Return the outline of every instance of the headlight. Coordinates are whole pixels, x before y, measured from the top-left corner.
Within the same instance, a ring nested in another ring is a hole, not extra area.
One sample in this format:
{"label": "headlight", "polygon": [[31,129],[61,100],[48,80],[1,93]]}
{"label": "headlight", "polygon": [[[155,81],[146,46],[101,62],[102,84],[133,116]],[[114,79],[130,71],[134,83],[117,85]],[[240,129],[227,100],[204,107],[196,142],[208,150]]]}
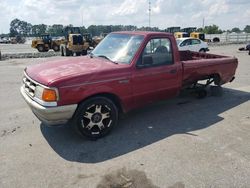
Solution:
{"label": "headlight", "polygon": [[36,85],[35,93],[35,97],[39,99],[42,99],[43,92],[44,88],[38,85],[37,87]]}

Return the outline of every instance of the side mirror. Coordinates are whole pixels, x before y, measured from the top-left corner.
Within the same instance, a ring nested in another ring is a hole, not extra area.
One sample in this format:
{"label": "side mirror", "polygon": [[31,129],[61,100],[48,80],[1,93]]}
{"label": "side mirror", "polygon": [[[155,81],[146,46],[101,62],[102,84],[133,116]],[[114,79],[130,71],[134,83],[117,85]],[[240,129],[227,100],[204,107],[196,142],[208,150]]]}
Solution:
{"label": "side mirror", "polygon": [[150,67],[153,63],[153,59],[151,55],[145,55],[147,56],[143,56],[142,59],[142,63],[135,66],[137,66],[137,68],[141,68]]}

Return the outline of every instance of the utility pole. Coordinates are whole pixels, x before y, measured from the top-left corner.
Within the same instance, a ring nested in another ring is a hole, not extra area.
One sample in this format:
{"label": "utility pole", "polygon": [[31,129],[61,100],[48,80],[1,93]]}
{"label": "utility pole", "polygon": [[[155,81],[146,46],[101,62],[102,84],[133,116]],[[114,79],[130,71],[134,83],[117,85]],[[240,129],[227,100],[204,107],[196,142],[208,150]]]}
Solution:
{"label": "utility pole", "polygon": [[148,9],[149,13],[149,29],[151,26],[151,1],[149,0],[148,6],[149,5]]}
{"label": "utility pole", "polygon": [[82,24],[82,27],[84,23],[83,22],[83,12],[81,10],[81,14]]}
{"label": "utility pole", "polygon": [[205,24],[205,18],[203,17],[202,27],[204,30]]}

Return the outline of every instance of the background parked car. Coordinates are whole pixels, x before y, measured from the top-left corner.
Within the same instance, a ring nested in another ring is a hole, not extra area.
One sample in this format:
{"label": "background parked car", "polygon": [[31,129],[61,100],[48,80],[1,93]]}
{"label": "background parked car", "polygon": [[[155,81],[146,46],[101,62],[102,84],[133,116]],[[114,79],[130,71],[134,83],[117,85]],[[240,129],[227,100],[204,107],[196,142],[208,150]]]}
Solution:
{"label": "background parked car", "polygon": [[6,44],[10,43],[10,40],[8,38],[2,37],[0,39],[0,43],[2,43]]}
{"label": "background parked car", "polygon": [[198,52],[205,52],[209,51],[208,46],[208,44],[207,43],[202,41],[202,40],[194,38],[178,38],[176,39],[179,51],[184,51],[188,50]]}
{"label": "background parked car", "polygon": [[247,47],[242,47],[237,50],[241,51],[248,51],[248,55],[250,55],[250,43],[245,46]]}

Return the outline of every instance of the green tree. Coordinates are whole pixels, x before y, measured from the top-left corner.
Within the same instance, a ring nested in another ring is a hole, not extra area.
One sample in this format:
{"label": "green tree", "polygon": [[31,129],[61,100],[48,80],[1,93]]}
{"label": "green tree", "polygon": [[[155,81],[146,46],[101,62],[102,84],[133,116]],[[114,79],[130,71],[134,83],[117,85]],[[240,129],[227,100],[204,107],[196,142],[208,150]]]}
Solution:
{"label": "green tree", "polygon": [[199,28],[195,31],[200,32],[202,32],[200,33],[204,32],[204,29],[203,28]]}
{"label": "green tree", "polygon": [[17,19],[12,20],[10,24],[10,36],[13,37],[14,37],[19,34],[19,30],[20,20],[16,18]]}
{"label": "green tree", "polygon": [[246,25],[243,31],[247,33],[250,33],[250,25]]}
{"label": "green tree", "polygon": [[219,27],[216,25],[211,25],[209,26],[205,26],[204,31],[204,33],[209,34],[221,34],[222,32],[221,28],[220,30]]}
{"label": "green tree", "polygon": [[46,33],[47,29],[48,26],[44,24],[41,24],[37,25],[33,25],[32,28],[32,35],[35,36],[39,36]]}
{"label": "green tree", "polygon": [[29,36],[31,34],[32,26],[31,24],[26,22],[27,21],[23,21],[16,18],[17,19],[12,20],[10,24],[10,36],[13,37],[17,35],[24,36]]}
{"label": "green tree", "polygon": [[55,24],[51,26],[48,26],[48,33],[53,36],[61,36],[63,34],[63,30],[64,26],[60,24]]}
{"label": "green tree", "polygon": [[233,27],[235,28],[232,28],[231,32],[240,33],[242,31],[237,27]]}
{"label": "green tree", "polygon": [[80,28],[81,33],[88,33],[88,30],[83,26],[81,27]]}

